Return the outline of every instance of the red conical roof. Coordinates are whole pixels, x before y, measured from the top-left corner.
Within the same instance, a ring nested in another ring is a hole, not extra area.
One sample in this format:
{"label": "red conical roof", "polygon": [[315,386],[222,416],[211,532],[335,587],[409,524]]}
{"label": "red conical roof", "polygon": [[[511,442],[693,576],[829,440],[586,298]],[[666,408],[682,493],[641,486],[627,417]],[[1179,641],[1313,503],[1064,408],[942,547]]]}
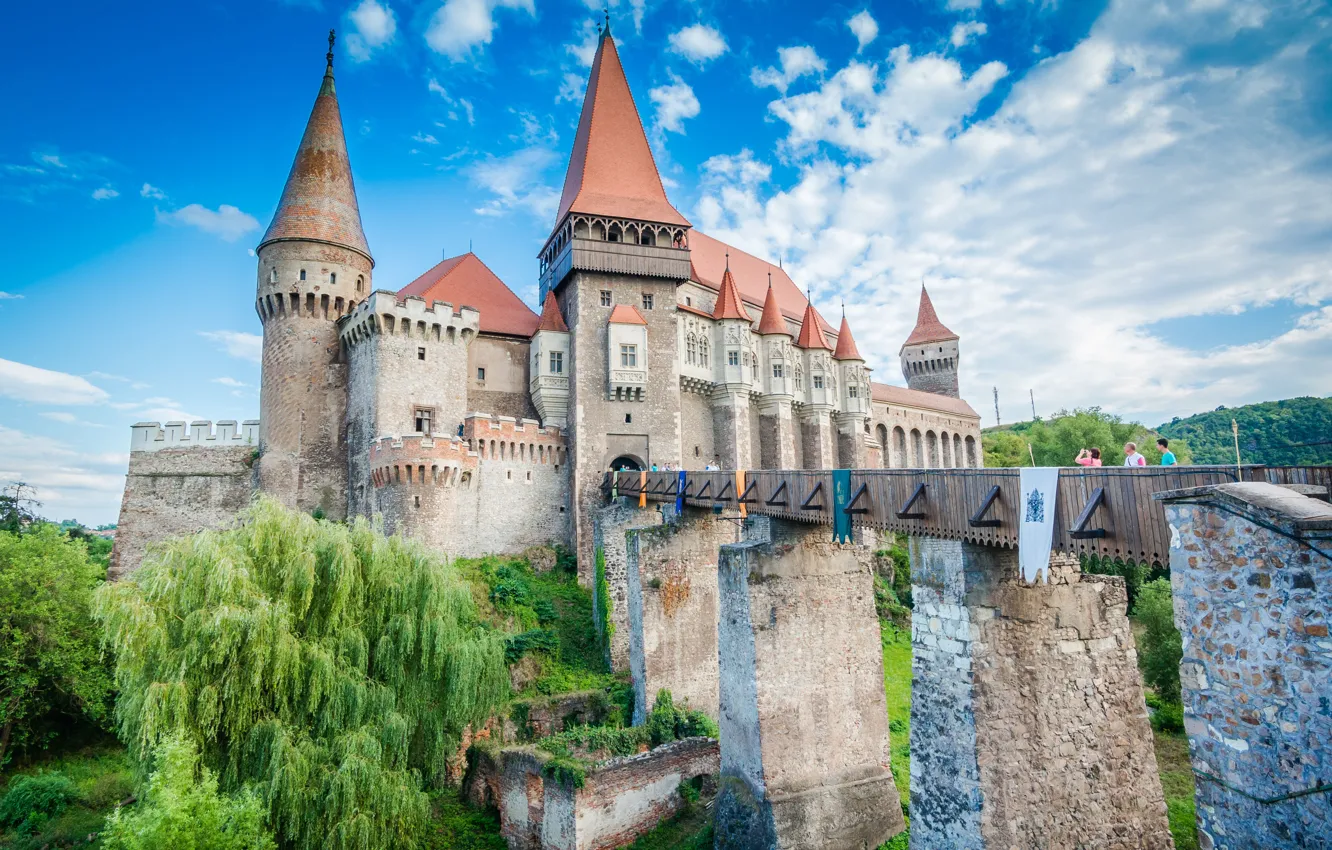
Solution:
{"label": "red conical roof", "polygon": [[743,306],[735,280],[729,268],[724,271],[718,298],[712,315],[714,319],[741,319],[747,321],[752,321]]}
{"label": "red conical roof", "polygon": [[548,292],[536,331],[570,332],[563,318],[557,301],[553,292]]}
{"label": "red conical roof", "polygon": [[466,305],[479,311],[479,328],[481,332],[515,336],[530,337],[538,326],[538,317],[508,286],[473,253],[469,253],[444,260],[398,291],[397,295],[400,300],[409,296],[420,296],[428,303],[438,300],[451,304],[456,310]]}
{"label": "red conical roof", "polygon": [[668,200],[620,61],[614,40],[607,29],[601,38],[592,68],[556,219],[557,226],[569,211],[637,219],[686,226],[690,224]]}
{"label": "red conical roof", "polygon": [[833,357],[839,360],[865,360],[859,353],[854,340],[846,317],[843,315],[838,334],[837,344]]}
{"label": "red conical roof", "polygon": [[830,349],[822,330],[821,325],[822,320],[810,301],[806,306],[799,335],[796,341],[797,346],[808,349]]}
{"label": "red conical roof", "polygon": [[363,231],[334,84],[330,35],[330,48],[325,75],[288,177],[275,215],[259,246],[279,241],[316,241],[342,246],[362,254],[373,262]]}
{"label": "red conical roof", "polygon": [[780,333],[790,335],[785,321],[782,316],[777,297],[770,281],[763,307],[762,313],[758,328],[759,335]]}
{"label": "red conical roof", "polygon": [[954,333],[940,322],[925,287],[922,286],[917,323],[911,334],[905,342],[903,347],[924,343],[959,339],[958,335]]}

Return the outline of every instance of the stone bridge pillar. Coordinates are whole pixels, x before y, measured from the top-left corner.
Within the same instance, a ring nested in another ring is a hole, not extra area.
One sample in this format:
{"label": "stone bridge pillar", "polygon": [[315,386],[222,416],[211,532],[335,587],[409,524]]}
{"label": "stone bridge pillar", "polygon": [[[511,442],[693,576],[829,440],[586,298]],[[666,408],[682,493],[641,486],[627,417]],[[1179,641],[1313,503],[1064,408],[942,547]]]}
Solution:
{"label": "stone bridge pillar", "polygon": [[720,546],[746,539],[767,539],[768,517],[722,517],[697,508],[687,508],[683,515],[675,514],[673,503],[666,506],[665,524],[626,530],[627,580],[630,667],[635,697],[633,723],[643,723],[660,689],[669,689],[677,703],[683,702],[718,719],[718,588],[717,569]]}
{"label": "stone bridge pillar", "polygon": [[1053,558],[1049,583],[1027,588],[1019,578],[1016,551],[932,538],[911,538],[913,597],[913,692],[911,730],[911,847],[915,850],[1007,850],[1011,848],[1171,848],[1172,843],[1126,609],[1123,579],[1080,574],[1075,558]]}
{"label": "stone bridge pillar", "polygon": [[1332,641],[1328,636],[1332,605],[1332,506],[1268,483],[1237,483],[1161,493],[1171,533],[1170,561],[1175,620],[1183,638],[1181,680],[1185,719],[1194,771],[1200,846],[1219,850],[1332,848]]}
{"label": "stone bridge pillar", "polygon": [[[595,563],[593,577],[594,619],[597,629],[604,629],[604,622],[609,618],[612,632],[608,653],[608,661],[615,672],[629,669],[629,636],[628,595],[626,569],[626,531],[631,528],[658,525],[662,522],[661,503],[649,502],[646,508],[638,508],[636,497],[619,496],[595,511],[593,517],[593,546]],[[603,570],[609,593],[610,611],[602,610],[601,596],[596,587],[597,574]]]}
{"label": "stone bridge pillar", "polygon": [[875,847],[904,828],[899,797],[892,778],[880,638],[867,548],[830,543],[830,529],[773,519],[771,541],[723,545],[718,568],[721,738],[721,781],[717,805],[716,847],[767,850],[791,848],[862,850]]}

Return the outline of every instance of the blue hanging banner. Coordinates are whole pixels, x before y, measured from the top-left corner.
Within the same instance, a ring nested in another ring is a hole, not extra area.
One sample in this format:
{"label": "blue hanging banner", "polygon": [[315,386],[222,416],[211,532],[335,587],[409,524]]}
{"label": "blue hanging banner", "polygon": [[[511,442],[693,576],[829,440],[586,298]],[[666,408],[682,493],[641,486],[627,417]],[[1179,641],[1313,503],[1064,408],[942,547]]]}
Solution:
{"label": "blue hanging banner", "polygon": [[851,541],[851,516],[846,510],[851,498],[851,488],[850,469],[832,470],[832,504],[833,536],[834,542],[846,543]]}
{"label": "blue hanging banner", "polygon": [[678,472],[676,507],[677,517],[683,513],[684,503],[684,494],[686,483],[686,473],[683,469]]}

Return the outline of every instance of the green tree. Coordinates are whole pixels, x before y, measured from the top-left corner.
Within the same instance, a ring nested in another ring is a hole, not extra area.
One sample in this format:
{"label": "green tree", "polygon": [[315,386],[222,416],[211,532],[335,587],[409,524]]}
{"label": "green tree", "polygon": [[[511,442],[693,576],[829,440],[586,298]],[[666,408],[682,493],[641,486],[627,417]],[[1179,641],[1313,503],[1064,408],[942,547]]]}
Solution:
{"label": "green tree", "polygon": [[422,831],[429,807],[421,782],[443,783],[447,761],[457,754],[464,726],[488,719],[508,695],[504,636],[479,622],[469,584],[415,542],[386,536],[361,520],[348,525],[323,522],[260,498],[244,512],[236,528],[177,539],[151,553],[130,579],[104,586],[94,605],[117,656],[117,718],[122,738],[141,765],[161,737],[179,730],[199,747],[204,764],[216,771],[224,790],[234,791],[251,782],[270,805],[270,823],[284,845],[300,848],[369,848],[413,845]]}
{"label": "green tree", "polygon": [[0,531],[6,531],[17,534],[25,530],[31,525],[40,521],[37,511],[42,505],[36,500],[34,488],[23,482],[14,482],[0,490]]}
{"label": "green tree", "polygon": [[1178,703],[1181,697],[1179,667],[1182,656],[1182,638],[1174,623],[1170,581],[1163,578],[1146,583],[1140,588],[1134,615],[1144,628],[1140,643],[1139,660],[1145,682],[1154,689],[1161,700],[1170,703]]}
{"label": "green tree", "polygon": [[206,768],[201,768],[198,751],[184,734],[177,732],[163,740],[154,753],[156,764],[141,800],[128,812],[119,808],[108,818],[103,847],[107,850],[158,850],[163,847],[178,850],[273,850],[277,845],[264,824],[265,806],[254,789],[246,789],[234,797],[219,795],[217,778]]}
{"label": "green tree", "polygon": [[93,593],[105,571],[91,561],[82,542],[71,541],[52,524],[38,523],[22,535],[0,530],[0,767],[16,747],[43,747],[55,734],[54,716],[90,717],[96,723],[108,718],[111,675],[99,652],[99,631],[89,611]]}
{"label": "green tree", "polygon": [[1021,436],[1010,431],[997,431],[981,434],[985,468],[997,468],[1031,466],[1031,461],[1028,454],[1027,441]]}
{"label": "green tree", "polygon": [[1159,427],[1160,433],[1170,438],[1172,450],[1178,437],[1186,440],[1193,451],[1196,462],[1206,464],[1234,464],[1235,450],[1232,420],[1238,424],[1241,458],[1242,462],[1276,465],[1332,465],[1332,398],[1299,397],[1232,408],[1221,408],[1185,418],[1177,418]]}
{"label": "green tree", "polygon": [[[1029,441],[1036,466],[1072,466],[1081,449],[1100,448],[1103,466],[1120,466],[1125,458],[1123,447],[1126,442],[1135,442],[1150,466],[1159,464],[1161,455],[1155,446],[1156,434],[1139,423],[1123,421],[1119,416],[1106,413],[1099,406],[1058,411],[1051,419],[1025,424],[1021,432],[995,432],[985,435],[987,467],[993,452],[996,460],[1011,460],[1012,454],[1019,446],[1023,457],[1018,463],[994,464],[1024,466],[1031,464],[1021,440]],[[1189,463],[1191,459],[1189,449],[1183,440],[1172,440],[1171,446],[1180,464]]]}

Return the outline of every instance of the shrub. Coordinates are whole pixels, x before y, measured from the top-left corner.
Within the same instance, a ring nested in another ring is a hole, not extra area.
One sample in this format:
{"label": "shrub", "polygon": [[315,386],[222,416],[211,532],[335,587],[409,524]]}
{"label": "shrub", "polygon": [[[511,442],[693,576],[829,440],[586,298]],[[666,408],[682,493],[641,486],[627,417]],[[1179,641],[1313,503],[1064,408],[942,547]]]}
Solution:
{"label": "shrub", "polygon": [[272,850],[277,846],[264,824],[265,806],[256,792],[249,787],[234,798],[218,794],[216,777],[206,769],[200,769],[198,752],[183,734],[177,733],[164,740],[156,750],[156,765],[141,801],[130,812],[118,807],[106,821],[105,850],[158,850],[162,848],[195,848],[199,850]]}
{"label": "shrub", "polygon": [[1180,733],[1184,732],[1183,713],[1183,707],[1179,702],[1165,703],[1153,710],[1150,720],[1153,729],[1159,732],[1174,733]]}
{"label": "shrub", "polygon": [[0,827],[11,827],[25,833],[40,828],[47,820],[60,814],[77,795],[74,784],[63,774],[55,772],[19,777],[10,783],[9,789],[0,802]]}
{"label": "shrub", "polygon": [[1182,655],[1182,639],[1174,624],[1170,582],[1165,579],[1158,579],[1142,585],[1134,615],[1144,628],[1140,641],[1139,660],[1145,682],[1154,689],[1164,703],[1180,703],[1179,665]]}
{"label": "shrub", "polygon": [[604,551],[600,546],[595,549],[595,574],[594,578],[596,611],[597,616],[600,620],[601,636],[603,647],[608,653],[615,630],[615,626],[612,617],[612,602],[609,586],[606,575],[606,565]]}
{"label": "shrub", "polygon": [[675,706],[671,692],[665,688],[658,692],[653,708],[647,718],[646,727],[653,747],[685,738],[701,736],[719,738],[719,732],[715,723],[706,715],[699,711]]}

